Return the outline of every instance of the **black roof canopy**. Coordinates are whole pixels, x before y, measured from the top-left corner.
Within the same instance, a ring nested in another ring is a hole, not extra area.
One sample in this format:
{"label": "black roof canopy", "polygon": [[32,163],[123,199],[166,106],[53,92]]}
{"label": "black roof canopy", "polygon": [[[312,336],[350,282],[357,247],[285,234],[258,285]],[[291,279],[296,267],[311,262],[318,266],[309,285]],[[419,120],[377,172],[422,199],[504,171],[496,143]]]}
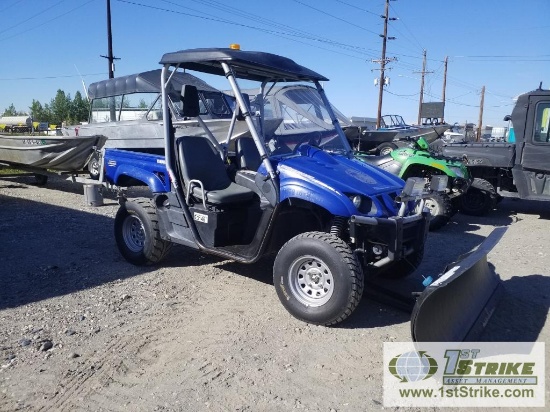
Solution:
{"label": "black roof canopy", "polygon": [[164,54],[159,64],[178,65],[183,68],[211,74],[224,75],[220,62],[226,62],[231,65],[235,73],[236,77],[246,79],[258,81],[297,81],[308,80],[327,81],[327,78],[305,67],[298,64],[292,60],[278,55],[263,52],[245,51],[227,48],[203,48],[178,51]]}
{"label": "black roof canopy", "polygon": [[[91,84],[88,89],[88,95],[90,99],[96,99],[134,93],[161,93],[161,88],[160,84],[161,78],[161,69],[149,71],[105,80]],[[176,72],[172,80],[174,90],[181,90],[181,85],[188,84],[196,86],[198,90],[207,91],[219,91],[202,80],[190,74],[186,73]]]}

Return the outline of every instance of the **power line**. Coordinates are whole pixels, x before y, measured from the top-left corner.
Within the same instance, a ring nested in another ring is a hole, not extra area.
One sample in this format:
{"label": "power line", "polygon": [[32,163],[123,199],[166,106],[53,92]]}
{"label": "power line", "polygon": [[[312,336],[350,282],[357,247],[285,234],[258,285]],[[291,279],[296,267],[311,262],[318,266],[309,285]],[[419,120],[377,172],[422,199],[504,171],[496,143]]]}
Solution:
{"label": "power line", "polygon": [[10,5],[5,7],[6,8],[0,9],[0,12],[4,12],[14,6],[23,1],[24,0],[18,0],[16,1]]}
{"label": "power line", "polygon": [[326,15],[350,25],[378,36],[380,34],[353,23],[329,13],[298,0],[292,0],[295,2],[312,9],[318,12]]}
{"label": "power line", "polygon": [[287,33],[276,30],[267,29],[251,25],[216,17],[209,15],[203,16],[195,14],[144,4],[128,0],[115,0],[119,2],[130,4],[136,6],[188,16],[210,21],[214,21],[246,28],[285,38],[292,37],[297,37],[301,39],[305,38],[305,39],[319,43],[323,43],[334,47],[338,47],[358,53],[369,55],[364,48],[343,43],[324,38],[320,38],[307,32],[291,33]]}
{"label": "power line", "polygon": [[381,15],[378,13],[376,13],[359,7],[346,2],[341,0],[335,0],[340,3],[348,6],[359,10],[373,15],[378,17]]}
{"label": "power line", "polygon": [[399,15],[396,11],[394,7],[390,4],[390,8],[391,8],[394,15],[396,15],[400,22],[401,23],[402,23],[405,28],[410,34],[413,39],[419,47],[422,50],[426,49],[426,48],[422,46],[422,45],[415,36],[414,34],[415,33],[411,31],[405,23],[405,22]]}
{"label": "power line", "polygon": [[59,1],[53,5],[33,15],[22,21],[18,22],[13,25],[8,27],[3,30],[0,31],[0,34],[10,30],[11,29],[19,26],[43,14],[47,11],[55,7],[61,3],[62,3],[66,0],[61,0]]}
{"label": "power line", "polygon": [[8,78],[0,78],[0,81],[10,81],[31,80],[39,80],[52,79],[69,78],[78,77],[83,76],[81,77],[91,76],[104,75],[104,71],[100,73],[94,73],[78,75],[62,75],[52,76],[34,77],[30,77]]}
{"label": "power line", "polygon": [[56,20],[69,14],[76,10],[81,8],[94,1],[96,0],[90,0],[85,3],[55,17],[51,18],[50,18],[42,23],[35,25],[31,28],[22,31],[14,34],[8,37],[0,38],[0,42],[7,40],[25,33],[31,31],[35,30],[47,24],[51,24],[51,22]]}

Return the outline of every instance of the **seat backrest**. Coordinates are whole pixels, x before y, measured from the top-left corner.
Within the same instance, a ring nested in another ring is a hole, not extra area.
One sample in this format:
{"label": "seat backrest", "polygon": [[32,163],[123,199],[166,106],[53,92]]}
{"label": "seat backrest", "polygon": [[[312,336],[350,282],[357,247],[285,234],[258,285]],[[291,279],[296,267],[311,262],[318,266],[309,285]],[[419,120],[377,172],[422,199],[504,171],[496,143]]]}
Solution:
{"label": "seat backrest", "polygon": [[181,95],[181,100],[183,105],[182,110],[182,116],[187,117],[195,117],[199,116],[200,111],[198,91],[196,87],[192,85],[186,84],[182,86]]}
{"label": "seat backrest", "polygon": [[262,161],[259,153],[255,143],[253,139],[249,137],[242,137],[237,139],[236,140],[236,151],[237,165],[239,169],[246,169],[250,170],[257,171]]}
{"label": "seat backrest", "polygon": [[179,157],[182,176],[187,187],[189,181],[195,179],[201,181],[206,191],[218,190],[222,190],[230,186],[231,181],[227,173],[225,165],[218,152],[209,141],[205,137],[197,136],[184,136],[177,139],[177,148]]}

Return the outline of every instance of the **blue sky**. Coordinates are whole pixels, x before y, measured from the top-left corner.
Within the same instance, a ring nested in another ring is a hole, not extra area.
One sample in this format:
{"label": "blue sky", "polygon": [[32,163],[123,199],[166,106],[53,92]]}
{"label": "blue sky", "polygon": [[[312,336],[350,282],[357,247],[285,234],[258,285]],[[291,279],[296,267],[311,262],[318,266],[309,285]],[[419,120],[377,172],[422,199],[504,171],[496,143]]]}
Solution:
{"label": "blue sky", "polygon": [[[378,67],[372,60],[380,58],[385,0],[317,0],[239,1],[227,2],[220,0],[111,0],[113,49],[117,58],[115,77],[158,68],[162,53],[196,47],[227,47],[231,43],[239,43],[242,49],[264,51],[284,55],[328,77],[325,87],[332,103],[346,115],[376,117],[378,101],[378,88],[374,86],[374,78],[379,76]],[[390,16],[399,18],[389,24],[388,35],[397,38],[388,42],[387,56],[398,59],[388,65],[390,81],[383,98],[383,114],[401,114],[409,124],[417,121],[423,48],[427,51],[427,69],[424,101],[441,101],[443,82],[443,59],[448,56],[446,120],[452,123],[477,122],[482,86],[486,87],[483,125],[504,126],[502,118],[512,110],[514,96],[536,88],[542,80],[544,88],[550,88],[550,48],[547,41],[550,28],[550,0],[398,0],[390,2]],[[107,55],[106,0],[0,0],[0,112],[13,103],[18,110],[27,110],[33,99],[48,104],[59,88],[72,95],[83,90],[81,77],[87,85],[108,77],[107,61],[99,55]],[[213,86],[226,88],[225,82]]]}

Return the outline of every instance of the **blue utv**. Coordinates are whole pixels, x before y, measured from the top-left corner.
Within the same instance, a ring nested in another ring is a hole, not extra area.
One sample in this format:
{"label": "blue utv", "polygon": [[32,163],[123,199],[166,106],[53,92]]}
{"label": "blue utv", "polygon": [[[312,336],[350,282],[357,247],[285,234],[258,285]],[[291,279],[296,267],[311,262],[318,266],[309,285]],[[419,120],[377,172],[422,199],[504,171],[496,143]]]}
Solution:
{"label": "blue utv", "polygon": [[[356,160],[322,87],[325,77],[284,57],[264,52],[243,51],[238,48],[187,49],[162,56],[162,102],[165,142],[165,156],[108,149],[104,159],[106,181],[114,184],[142,182],[152,188],[152,199],[123,199],[115,220],[115,238],[121,254],[131,263],[141,265],[158,263],[165,257],[174,243],[243,263],[253,263],[264,256],[275,254],[273,277],[275,289],[284,307],[297,318],[313,324],[334,325],[351,315],[359,303],[367,280],[376,276],[380,278],[403,278],[412,273],[422,260],[427,232],[429,212],[424,206],[424,180],[412,178],[405,182],[390,173]],[[184,85],[176,94],[182,98],[175,102],[171,80],[178,69],[225,77],[232,89],[228,101],[235,106],[226,138],[215,138],[200,115],[201,100],[194,85]],[[262,104],[252,113],[248,96],[242,90],[256,88],[265,96],[272,87],[286,84],[313,84],[314,93],[295,96],[302,110],[313,111],[320,121],[301,130],[300,124],[307,121],[299,112],[286,113],[279,123],[293,133],[264,133],[266,113],[273,108]],[[199,135],[181,135],[188,119],[194,119],[205,128]],[[246,122],[248,133],[233,134],[234,122]]]}

